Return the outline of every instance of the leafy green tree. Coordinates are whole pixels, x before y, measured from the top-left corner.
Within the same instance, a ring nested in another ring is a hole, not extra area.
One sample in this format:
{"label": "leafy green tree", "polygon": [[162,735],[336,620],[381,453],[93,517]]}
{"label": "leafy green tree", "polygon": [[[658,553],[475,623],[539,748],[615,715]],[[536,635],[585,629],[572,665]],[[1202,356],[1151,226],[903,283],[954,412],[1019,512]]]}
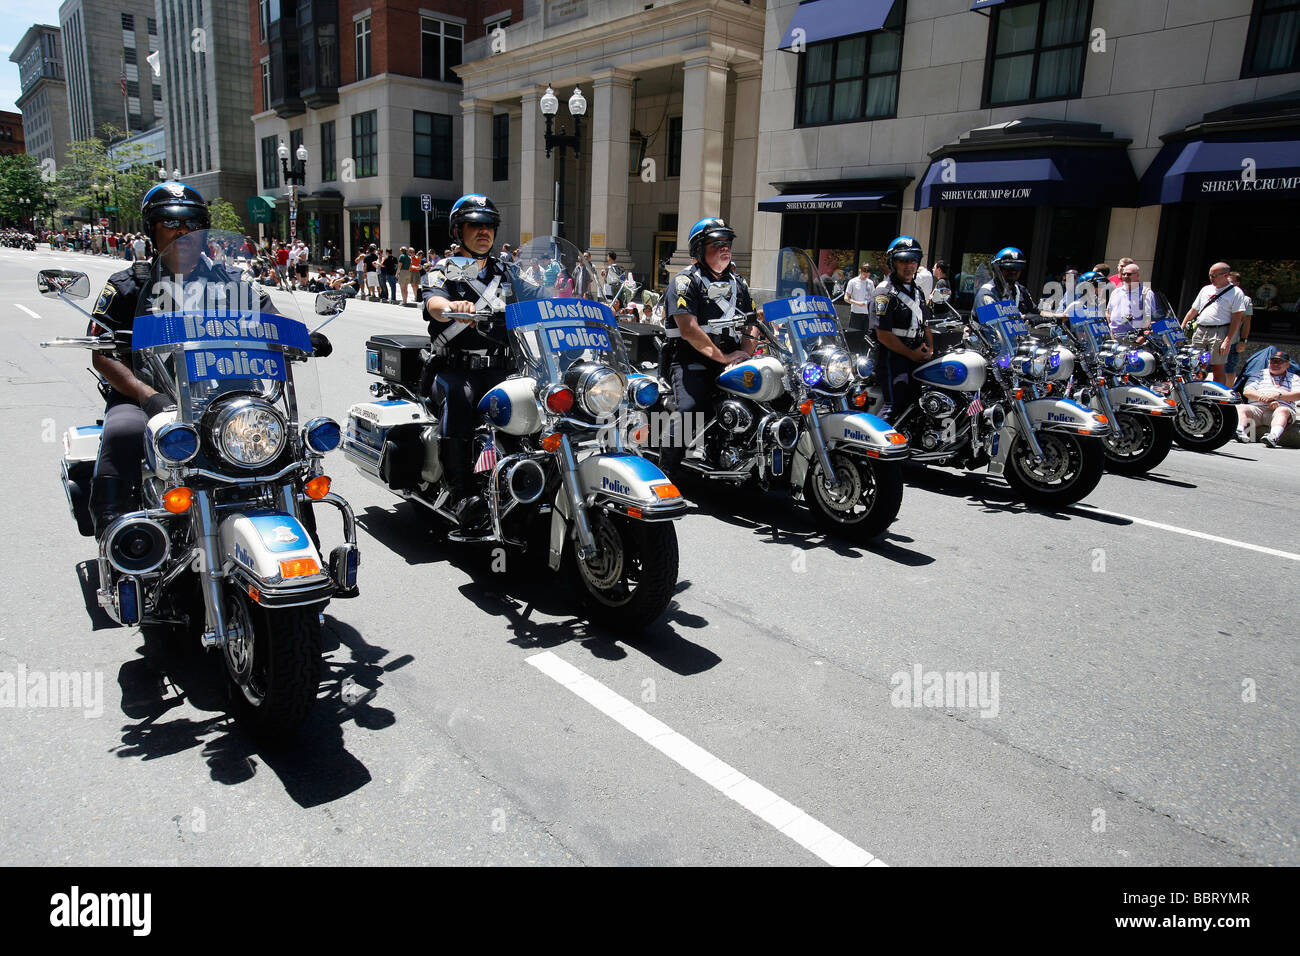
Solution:
{"label": "leafy green tree", "polygon": [[[93,138],[69,143],[67,160],[57,171],[57,192],[62,206],[69,209],[81,209],[87,217],[93,214],[108,216],[118,231],[138,231],[142,225],[138,211],[143,197],[158,181],[156,168],[146,157],[142,148],[135,144],[119,148],[110,156],[104,139]],[[104,133],[111,139],[120,138],[120,131],[106,124]]]}
{"label": "leafy green tree", "polygon": [[[0,218],[8,222],[26,224],[28,219],[35,217],[39,219],[44,213],[43,196],[44,190],[38,162],[31,154],[18,154],[0,157]],[[20,198],[27,202],[19,202]]]}
{"label": "leafy green tree", "polygon": [[217,198],[209,203],[209,207],[213,229],[235,232],[241,235],[245,234],[245,227],[233,204],[223,198]]}

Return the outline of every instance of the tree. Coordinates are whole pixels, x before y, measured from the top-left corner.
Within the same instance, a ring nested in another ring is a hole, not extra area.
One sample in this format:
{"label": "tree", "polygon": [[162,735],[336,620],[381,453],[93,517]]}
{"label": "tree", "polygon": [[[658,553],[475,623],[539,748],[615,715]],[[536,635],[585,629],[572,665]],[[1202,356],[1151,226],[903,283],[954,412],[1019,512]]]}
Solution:
{"label": "tree", "polygon": [[222,198],[217,198],[209,203],[212,229],[234,232],[244,236],[245,227],[234,206],[228,201]]}
{"label": "tree", "polygon": [[[57,172],[57,189],[61,205],[69,209],[81,208],[89,214],[96,213],[111,217],[117,229],[134,231],[141,228],[139,210],[141,201],[148,190],[157,184],[157,170],[137,143],[117,148],[111,156],[103,139],[92,138],[70,143],[68,147],[68,160]],[[120,131],[106,123],[105,132],[111,139],[120,136]]]}
{"label": "tree", "polygon": [[[39,165],[35,157],[29,154],[18,154],[0,157],[0,219],[25,224],[28,219],[43,216],[43,185],[41,179]],[[24,204],[18,199],[26,199]]]}

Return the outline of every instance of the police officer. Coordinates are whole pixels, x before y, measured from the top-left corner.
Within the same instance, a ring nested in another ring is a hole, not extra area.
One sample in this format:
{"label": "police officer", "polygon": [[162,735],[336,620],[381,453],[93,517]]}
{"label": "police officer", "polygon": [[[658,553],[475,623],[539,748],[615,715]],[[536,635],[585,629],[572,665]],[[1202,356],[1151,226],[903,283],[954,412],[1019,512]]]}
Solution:
{"label": "police officer", "polygon": [[1017,306],[1022,315],[1033,315],[1039,313],[1039,307],[1025,286],[1020,281],[1028,263],[1022,251],[1015,247],[1005,247],[996,254],[989,264],[994,277],[979,287],[974,300],[974,308],[998,301],[1010,301]]}
{"label": "police officer", "polygon": [[[155,249],[162,251],[151,261],[138,261],[109,277],[94,307],[88,334],[129,333],[137,316],[153,311],[170,311],[185,307],[207,282],[226,286],[243,281],[239,272],[211,261],[205,253],[202,234],[183,239],[195,230],[207,230],[211,222],[207,205],[198,191],[183,183],[171,181],[152,187],[142,200],[141,219]],[[120,335],[118,351],[93,353],[92,366],[110,387],[89,504],[97,536],[118,516],[138,509],[144,432],[148,419],[174,404],[170,398],[136,376],[132,368],[129,340]],[[241,302],[256,303],[261,311],[275,313],[263,289],[247,283],[240,287]],[[328,344],[323,335],[313,333],[313,341],[323,346],[317,354],[327,354]],[[176,296],[185,296],[185,304],[172,301]]]}
{"label": "police officer", "polygon": [[732,265],[731,245],[736,233],[719,217],[701,219],[689,230],[689,253],[695,261],[675,276],[667,292],[666,342],[662,363],[676,400],[676,412],[667,447],[661,450],[660,465],[670,477],[676,477],[685,454],[683,417],[699,410],[709,413],[715,396],[717,376],[728,366],[751,358],[757,344],[756,329],[749,325],[738,339],[730,326],[735,317],[754,310],[748,286]]}
{"label": "police officer", "polygon": [[912,371],[932,357],[934,352],[933,336],[928,326],[933,315],[925,293],[915,279],[923,253],[919,242],[911,236],[899,236],[890,243],[885,255],[889,273],[876,287],[872,303],[871,329],[880,347],[879,353],[885,402],[881,415],[891,421],[896,420],[893,413],[905,411],[913,395]]}
{"label": "police officer", "polygon": [[[486,507],[474,488],[471,457],[477,404],[486,392],[509,376],[511,359],[505,338],[503,308],[514,297],[509,264],[492,254],[501,218],[495,203],[483,194],[466,194],[456,201],[449,215],[449,232],[454,242],[474,261],[478,271],[475,278],[448,276],[449,262],[443,260],[422,278],[421,293],[428,320],[433,353],[431,392],[439,416],[441,465],[451,497],[449,503],[464,532],[487,518]],[[497,320],[476,325],[467,319],[445,319],[443,313],[475,313],[498,312]]]}

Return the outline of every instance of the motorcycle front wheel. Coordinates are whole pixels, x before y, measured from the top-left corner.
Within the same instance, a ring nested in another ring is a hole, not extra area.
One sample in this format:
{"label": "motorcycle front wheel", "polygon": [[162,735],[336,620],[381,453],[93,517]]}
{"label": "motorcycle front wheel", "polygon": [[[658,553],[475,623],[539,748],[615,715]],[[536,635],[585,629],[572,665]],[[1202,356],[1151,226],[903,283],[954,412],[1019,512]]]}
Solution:
{"label": "motorcycle front wheel", "polygon": [[639,631],[658,619],[667,607],[677,583],[679,558],[678,543],[672,522],[644,523],[593,510],[588,513],[598,552],[585,560],[578,557],[574,537],[568,537],[564,566],[570,585],[577,595],[584,618],[618,630]]}
{"label": "motorcycle front wheel", "polygon": [[231,687],[232,709],[237,720],[256,737],[283,742],[292,738],[306,719],[314,703],[319,689],[322,647],[318,605],[272,609],[264,609],[239,590],[228,589],[225,606],[228,640],[221,652]]}
{"label": "motorcycle front wheel", "polygon": [[804,486],[804,498],[819,526],[827,533],[865,542],[882,534],[895,519],[901,506],[903,482],[900,464],[893,462],[883,462],[856,458],[840,452],[831,452],[829,456],[837,481],[837,487],[828,489],[823,479],[823,469],[818,456],[810,463]]}
{"label": "motorcycle front wheel", "polygon": [[1212,451],[1223,446],[1233,438],[1238,423],[1234,406],[1196,402],[1191,404],[1191,415],[1180,408],[1173,421],[1175,441],[1185,449],[1200,452]]}
{"label": "motorcycle front wheel", "polygon": [[1172,446],[1174,434],[1173,425],[1170,420],[1141,413],[1131,414],[1117,413],[1113,424],[1118,433],[1114,431],[1103,439],[1107,470],[1120,474],[1133,475],[1144,474],[1152,470],[1166,458]]}
{"label": "motorcycle front wheel", "polygon": [[1036,459],[1023,435],[1018,435],[1009,455],[1004,475],[1015,496],[1027,504],[1052,508],[1068,506],[1085,498],[1099,483],[1105,467],[1105,457],[1101,440],[1057,432],[1036,432],[1035,436],[1044,454],[1042,459]]}

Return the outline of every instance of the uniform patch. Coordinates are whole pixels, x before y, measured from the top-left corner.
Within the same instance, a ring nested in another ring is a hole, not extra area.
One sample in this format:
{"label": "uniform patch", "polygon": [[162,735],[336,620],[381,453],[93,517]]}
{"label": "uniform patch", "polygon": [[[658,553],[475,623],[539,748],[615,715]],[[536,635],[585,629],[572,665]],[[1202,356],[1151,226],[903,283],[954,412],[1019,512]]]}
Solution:
{"label": "uniform patch", "polygon": [[92,312],[95,315],[106,315],[109,307],[116,294],[116,289],[111,283],[107,283],[100,295]]}
{"label": "uniform patch", "polygon": [[439,272],[430,273],[430,285],[435,288],[443,289],[445,282],[443,274]]}
{"label": "uniform patch", "polygon": [[678,308],[684,309],[688,307],[686,300],[683,296],[679,296],[676,303]]}
{"label": "uniform patch", "polygon": [[873,302],[873,310],[876,315],[881,316],[885,315],[888,310],[890,302],[890,296],[885,294],[875,295]]}
{"label": "uniform patch", "polygon": [[679,294],[684,294],[689,290],[690,284],[690,278],[685,275],[678,275],[675,280],[676,289]]}

